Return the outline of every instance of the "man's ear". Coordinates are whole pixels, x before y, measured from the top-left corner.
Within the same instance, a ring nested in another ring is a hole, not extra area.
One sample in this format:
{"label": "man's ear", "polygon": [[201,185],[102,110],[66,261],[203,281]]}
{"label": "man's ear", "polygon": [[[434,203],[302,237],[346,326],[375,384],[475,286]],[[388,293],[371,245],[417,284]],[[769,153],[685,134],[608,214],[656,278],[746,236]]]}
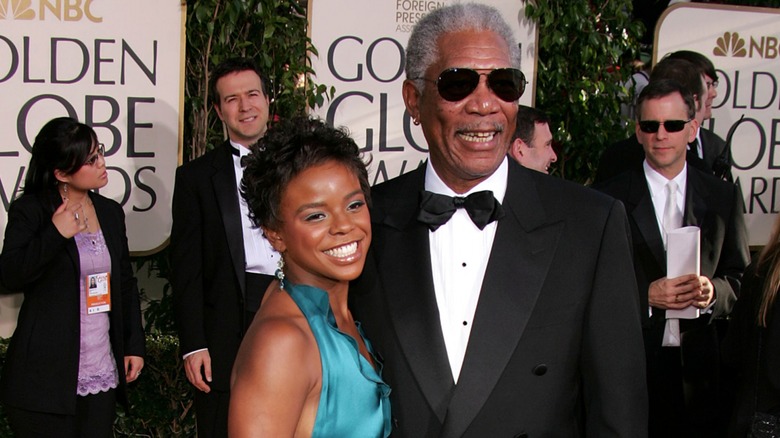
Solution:
{"label": "man's ear", "polygon": [[698,120],[694,119],[689,122],[691,126],[689,132],[688,144],[690,144],[695,139],[698,132],[699,125]]}
{"label": "man's ear", "polygon": [[516,161],[520,162],[523,156],[522,151],[522,140],[518,138],[514,140],[510,146],[509,151],[510,156],[516,160]]}
{"label": "man's ear", "polygon": [[286,251],[286,245],[280,233],[269,228],[261,227],[264,234],[272,246],[277,252],[282,253]]}
{"label": "man's ear", "polygon": [[419,108],[420,92],[418,90],[414,82],[408,79],[403,81],[402,90],[402,94],[406,108],[413,120],[419,122],[420,112]]}
{"label": "man's ear", "polygon": [[694,105],[696,109],[697,113],[700,109],[701,110],[703,103],[704,105],[704,100],[699,98],[700,97],[696,94],[693,94],[693,97],[695,105]]}
{"label": "man's ear", "polygon": [[212,105],[213,106],[220,120],[224,120],[222,114],[220,106],[216,103]]}

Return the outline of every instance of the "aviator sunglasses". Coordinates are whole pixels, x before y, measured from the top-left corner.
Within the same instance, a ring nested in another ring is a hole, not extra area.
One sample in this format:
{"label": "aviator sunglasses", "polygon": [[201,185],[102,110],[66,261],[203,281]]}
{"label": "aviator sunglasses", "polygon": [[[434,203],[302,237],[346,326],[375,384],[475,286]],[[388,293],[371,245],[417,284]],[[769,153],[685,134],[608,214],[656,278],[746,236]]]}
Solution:
{"label": "aviator sunglasses", "polygon": [[511,68],[499,68],[486,73],[480,73],[470,68],[450,68],[443,71],[435,81],[430,80],[423,77],[418,79],[427,80],[436,84],[438,92],[443,99],[453,102],[459,101],[470,95],[477,87],[482,75],[487,76],[487,84],[496,96],[507,102],[517,101],[523,94],[527,82],[523,73],[519,69]]}
{"label": "aviator sunglasses", "polygon": [[661,125],[663,125],[666,131],[672,133],[682,131],[685,125],[693,119],[689,119],[687,120],[667,120],[663,122],[648,120],[638,122],[641,131],[647,133],[657,133]]}

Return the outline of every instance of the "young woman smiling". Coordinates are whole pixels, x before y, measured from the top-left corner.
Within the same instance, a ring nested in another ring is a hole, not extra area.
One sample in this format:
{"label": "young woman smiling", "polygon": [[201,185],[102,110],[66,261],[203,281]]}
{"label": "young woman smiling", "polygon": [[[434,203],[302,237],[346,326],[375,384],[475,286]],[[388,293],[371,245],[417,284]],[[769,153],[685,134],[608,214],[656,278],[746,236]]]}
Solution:
{"label": "young woman smiling", "polygon": [[319,120],[301,117],[280,122],[269,130],[250,156],[242,182],[242,190],[254,222],[261,227],[271,243],[283,256],[284,261],[241,345],[233,370],[229,416],[229,436],[234,437],[292,436],[387,437],[390,432],[389,387],[380,379],[381,367],[347,306],[349,283],[362,272],[371,239],[370,218],[368,208],[369,188],[366,170],[356,145],[346,133],[329,127]]}

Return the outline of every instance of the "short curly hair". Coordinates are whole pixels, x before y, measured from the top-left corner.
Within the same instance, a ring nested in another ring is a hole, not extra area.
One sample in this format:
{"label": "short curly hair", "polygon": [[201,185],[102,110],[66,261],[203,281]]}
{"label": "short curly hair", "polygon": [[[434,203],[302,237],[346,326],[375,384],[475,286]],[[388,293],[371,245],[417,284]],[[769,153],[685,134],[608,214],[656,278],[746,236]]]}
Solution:
{"label": "short curly hair", "polygon": [[280,210],[283,192],[290,182],[300,173],[311,167],[332,161],[342,164],[357,177],[366,200],[370,203],[370,189],[367,170],[357,145],[344,128],[334,128],[319,119],[306,116],[298,116],[288,119],[283,119],[271,126],[262,139],[250,147],[253,152],[243,159],[246,165],[241,182],[241,193],[249,208],[249,216],[255,226],[276,229],[282,224]]}

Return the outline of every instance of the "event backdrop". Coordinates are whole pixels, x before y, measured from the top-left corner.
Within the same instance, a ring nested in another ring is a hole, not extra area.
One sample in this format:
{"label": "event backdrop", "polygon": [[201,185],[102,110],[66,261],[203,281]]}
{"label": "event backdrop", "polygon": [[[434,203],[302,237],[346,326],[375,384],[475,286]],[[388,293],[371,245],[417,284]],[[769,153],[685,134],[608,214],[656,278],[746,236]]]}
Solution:
{"label": "event backdrop", "polygon": [[718,95],[713,104],[713,119],[704,122],[706,126],[731,143],[735,179],[742,189],[746,210],[746,221],[752,246],[762,245],[767,241],[772,224],[780,211],[780,91],[778,81],[780,74],[780,9],[684,3],[668,8],[660,19],[656,29],[654,57],[656,61],[669,52],[685,49],[702,53],[714,63],[718,73]]}
{"label": "event backdrop", "polygon": [[[0,0],[0,203],[0,233],[5,231],[8,206],[22,188],[34,137],[45,122],[55,117],[71,116],[94,127],[100,142],[105,144],[109,184],[99,192],[121,203],[126,213],[130,250],[136,253],[153,252],[164,245],[169,235],[171,223],[170,209],[175,170],[179,162],[183,113],[183,78],[185,6],[178,0]],[[8,336],[13,332],[22,294],[0,296],[0,336]]]}
{"label": "event backdrop", "polygon": [[55,117],[71,116],[94,127],[100,142],[105,144],[109,184],[99,192],[121,203],[126,211],[130,250],[135,253],[152,252],[164,245],[170,232],[170,207],[175,170],[179,161],[183,99],[184,24],[185,10],[181,0],[0,0],[0,153],[0,230],[4,230],[10,201],[20,193],[35,136],[44,123]]}
{"label": "event backdrop", "polygon": [[[427,157],[427,146],[419,126],[414,126],[404,106],[401,91],[404,74],[404,50],[413,26],[423,14],[456,1],[396,0],[310,0],[308,9],[311,39],[320,54],[312,60],[317,82],[335,88],[335,96],[315,112],[335,126],[346,126],[362,149],[371,156],[370,176],[372,184],[384,181],[416,168]],[[524,3],[519,0],[485,0],[481,2],[492,5],[499,9],[513,29],[521,47],[522,57],[521,68],[529,82],[520,103],[532,106],[535,89],[537,40],[536,25],[525,18]]]}

